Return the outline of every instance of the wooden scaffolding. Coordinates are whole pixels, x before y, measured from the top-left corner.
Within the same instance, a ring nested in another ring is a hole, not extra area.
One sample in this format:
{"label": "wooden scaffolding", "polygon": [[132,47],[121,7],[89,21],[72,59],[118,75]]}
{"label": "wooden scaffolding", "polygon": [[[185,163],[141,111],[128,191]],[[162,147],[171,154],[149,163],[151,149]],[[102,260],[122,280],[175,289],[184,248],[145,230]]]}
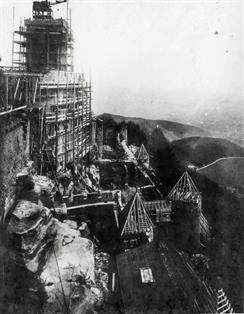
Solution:
{"label": "wooden scaffolding", "polygon": [[13,35],[12,54],[12,66],[16,67],[21,71],[39,73],[46,73],[53,69],[63,71],[61,70],[72,71],[73,69],[73,38],[71,30],[71,13],[69,18],[68,13],[66,18],[53,19],[52,5],[56,4],[48,1],[33,1],[33,19],[25,19],[24,24],[19,26],[18,30],[14,31]]}
{"label": "wooden scaffolding", "polygon": [[84,156],[86,156],[90,149],[91,135],[91,85],[86,82],[83,76],[72,72],[58,71],[53,71],[48,74],[43,76],[38,86],[38,94],[35,105],[32,109],[31,128],[31,137],[30,154],[32,158],[40,161],[40,173],[48,167],[47,163],[56,167],[61,166],[65,168],[68,163],[82,162]]}
{"label": "wooden scaffolding", "polygon": [[[64,168],[70,163],[78,162],[82,164],[90,149],[91,133],[91,84],[84,79],[84,75],[73,72],[73,37],[71,29],[71,12],[69,17],[68,3],[66,19],[61,18],[57,19],[53,18],[52,6],[66,1],[62,0],[54,2],[45,1],[33,1],[33,14],[32,19],[25,19],[24,26],[20,25],[19,29],[13,33],[12,63],[14,71],[24,75],[25,88],[23,92],[22,81],[16,81],[12,95],[18,95],[18,90],[22,91],[22,98],[26,96],[25,107],[30,114],[30,157],[35,160],[41,174],[51,169],[55,171],[60,166]],[[8,109],[14,106],[10,104],[10,80],[8,75],[5,79],[6,93],[4,106]],[[38,79],[31,81],[32,85],[27,81],[26,77],[34,77],[37,72]]]}
{"label": "wooden scaffolding", "polygon": [[26,108],[30,108],[35,101],[37,92],[37,88],[40,78],[40,74],[33,73],[19,72],[18,69],[10,67],[0,67],[0,116],[13,112],[21,110],[25,110]]}

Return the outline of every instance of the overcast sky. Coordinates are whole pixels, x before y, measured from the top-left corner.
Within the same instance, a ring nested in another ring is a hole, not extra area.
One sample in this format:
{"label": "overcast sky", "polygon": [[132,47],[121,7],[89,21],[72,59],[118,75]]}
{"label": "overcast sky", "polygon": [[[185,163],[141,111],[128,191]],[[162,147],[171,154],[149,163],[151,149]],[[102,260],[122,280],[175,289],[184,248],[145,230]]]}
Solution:
{"label": "overcast sky", "polygon": [[[244,80],[244,0],[217,1],[209,0],[194,0],[190,1],[178,0],[145,1],[141,0],[129,1],[122,0],[98,1],[69,0],[72,11],[72,24],[75,40],[75,71],[82,71],[91,76],[93,88],[93,99],[95,113],[110,112],[124,115],[157,118],[165,118],[182,115],[214,106],[222,106],[231,107],[240,106],[244,98],[243,92]],[[15,26],[19,25],[20,17],[27,17],[31,16],[32,0],[0,0],[0,54],[2,58],[2,64],[9,64],[11,57],[11,48],[13,16],[11,7],[15,6]],[[54,7],[57,16],[66,10],[66,4]]]}

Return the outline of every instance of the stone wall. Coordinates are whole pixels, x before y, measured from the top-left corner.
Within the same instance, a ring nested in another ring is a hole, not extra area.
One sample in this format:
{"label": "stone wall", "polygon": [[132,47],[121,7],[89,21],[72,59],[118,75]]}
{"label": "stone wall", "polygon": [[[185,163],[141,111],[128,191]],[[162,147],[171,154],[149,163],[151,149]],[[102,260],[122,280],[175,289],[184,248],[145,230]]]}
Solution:
{"label": "stone wall", "polygon": [[25,117],[18,115],[7,115],[0,118],[0,211],[1,221],[3,222],[8,212],[14,204],[15,194],[15,185],[16,175],[23,168],[27,161],[28,151],[28,123]]}
{"label": "stone wall", "polygon": [[189,252],[198,252],[200,245],[200,217],[201,211],[196,204],[180,201],[172,201],[172,209],[171,218],[173,222],[174,230],[174,237],[175,245],[179,248],[185,250]]}

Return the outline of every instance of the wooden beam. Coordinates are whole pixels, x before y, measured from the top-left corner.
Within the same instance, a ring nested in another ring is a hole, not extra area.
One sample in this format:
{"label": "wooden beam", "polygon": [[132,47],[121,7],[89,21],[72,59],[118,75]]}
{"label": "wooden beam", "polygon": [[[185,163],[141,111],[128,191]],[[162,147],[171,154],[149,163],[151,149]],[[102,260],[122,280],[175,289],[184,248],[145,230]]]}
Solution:
{"label": "wooden beam", "polygon": [[65,122],[64,126],[65,130],[65,168],[67,164],[67,118],[68,102],[68,79],[66,76],[66,101]]}
{"label": "wooden beam", "polygon": [[9,80],[8,76],[5,76],[5,110],[8,111],[8,101],[9,87],[8,82],[9,84]]}
{"label": "wooden beam", "polygon": [[20,106],[22,107],[15,108],[11,110],[0,112],[0,116],[2,116],[8,114],[12,112],[14,112],[25,109],[28,107],[26,106]]}
{"label": "wooden beam", "polygon": [[59,75],[58,73],[57,88],[57,102],[55,110],[55,155],[56,167],[58,167],[58,133],[59,129],[58,120],[58,109],[59,93]]}
{"label": "wooden beam", "polygon": [[67,206],[67,211],[69,211],[75,209],[82,209],[88,207],[92,207],[101,206],[114,205],[112,206],[116,205],[116,202],[110,201],[112,202],[102,202],[92,203],[79,205],[68,207]]}
{"label": "wooden beam", "polygon": [[18,78],[15,91],[14,96],[14,101],[15,101],[17,94],[20,82],[20,78]]}
{"label": "wooden beam", "polygon": [[82,97],[82,105],[81,109],[82,113],[81,118],[81,149],[80,147],[81,155],[81,160],[82,174],[83,176],[83,148],[84,132],[83,126],[84,112],[84,97],[83,84],[84,82],[82,77],[81,89],[82,93],[81,95]]}
{"label": "wooden beam", "polygon": [[74,81],[73,88],[73,102],[72,115],[73,113],[72,118],[73,123],[72,126],[72,141],[73,143],[72,142],[73,148],[73,163],[75,166],[75,103],[76,99],[75,94],[76,90],[75,89],[75,83]]}
{"label": "wooden beam", "polygon": [[35,103],[36,99],[36,95],[38,84],[38,78],[36,78],[35,89],[34,88],[33,101],[33,105]]}

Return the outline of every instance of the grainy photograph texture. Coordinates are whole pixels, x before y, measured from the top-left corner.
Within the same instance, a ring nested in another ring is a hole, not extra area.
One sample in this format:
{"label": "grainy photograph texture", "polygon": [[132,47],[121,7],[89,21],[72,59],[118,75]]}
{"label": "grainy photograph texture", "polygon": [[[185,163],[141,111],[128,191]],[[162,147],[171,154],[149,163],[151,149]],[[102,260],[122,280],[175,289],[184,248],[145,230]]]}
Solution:
{"label": "grainy photograph texture", "polygon": [[148,314],[210,314],[243,313],[244,143],[244,1],[239,0],[0,0],[0,313],[5,314]]}

